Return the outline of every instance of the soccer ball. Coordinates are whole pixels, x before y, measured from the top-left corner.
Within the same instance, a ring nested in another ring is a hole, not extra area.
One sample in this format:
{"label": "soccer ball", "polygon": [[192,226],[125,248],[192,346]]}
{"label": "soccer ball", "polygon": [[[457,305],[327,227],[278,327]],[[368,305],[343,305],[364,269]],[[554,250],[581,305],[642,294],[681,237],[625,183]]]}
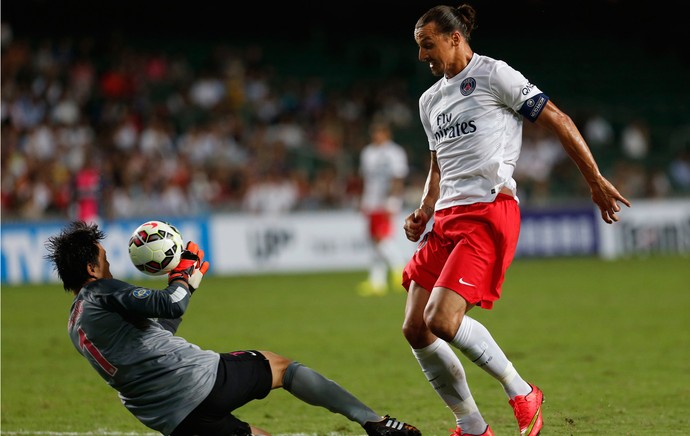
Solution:
{"label": "soccer ball", "polygon": [[130,259],[136,268],[147,275],[157,276],[167,274],[179,264],[183,248],[183,240],[179,231],[172,225],[168,223],[154,220],[142,224],[135,230],[130,238],[128,247]]}

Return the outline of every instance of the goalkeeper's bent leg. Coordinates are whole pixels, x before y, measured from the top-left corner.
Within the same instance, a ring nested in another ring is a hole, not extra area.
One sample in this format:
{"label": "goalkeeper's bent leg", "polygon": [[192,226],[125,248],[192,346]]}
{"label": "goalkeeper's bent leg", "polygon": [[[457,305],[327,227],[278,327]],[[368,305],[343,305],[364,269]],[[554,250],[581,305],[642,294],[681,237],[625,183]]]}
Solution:
{"label": "goalkeeper's bent leg", "polygon": [[283,388],[299,399],[309,404],[323,407],[334,413],[338,413],[362,425],[370,421],[380,421],[382,417],[375,412],[335,382],[326,378],[315,371],[297,362],[293,362],[288,365],[283,378]]}

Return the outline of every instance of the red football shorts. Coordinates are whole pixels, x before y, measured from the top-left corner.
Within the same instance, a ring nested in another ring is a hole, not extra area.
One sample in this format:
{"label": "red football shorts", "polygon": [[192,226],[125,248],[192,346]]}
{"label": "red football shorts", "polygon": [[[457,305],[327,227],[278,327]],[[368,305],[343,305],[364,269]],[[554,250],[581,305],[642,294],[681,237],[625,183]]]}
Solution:
{"label": "red football shorts", "polygon": [[391,214],[386,211],[374,211],[367,214],[369,226],[370,237],[374,240],[382,240],[388,238],[393,234],[393,230]]}
{"label": "red football shorts", "polygon": [[403,273],[403,286],[408,289],[412,280],[429,291],[438,286],[452,289],[470,303],[478,305],[486,309],[491,309],[494,301],[500,298],[502,285],[506,271],[513,260],[518,240],[520,225],[520,213],[517,201],[509,195],[499,194],[494,202],[457,206],[437,211],[434,216],[434,222],[432,228],[419,243],[416,251],[406,266]]}

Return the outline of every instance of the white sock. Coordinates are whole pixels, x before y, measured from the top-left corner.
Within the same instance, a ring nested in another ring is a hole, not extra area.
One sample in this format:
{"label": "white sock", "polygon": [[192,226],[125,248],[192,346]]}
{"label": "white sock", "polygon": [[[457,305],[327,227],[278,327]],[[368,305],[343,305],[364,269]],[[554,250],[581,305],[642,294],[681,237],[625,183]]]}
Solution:
{"label": "white sock", "polygon": [[412,350],[424,374],[434,389],[455,416],[457,425],[465,432],[481,434],[485,430],[487,425],[478,409],[467,384],[464,369],[457,356],[446,342],[440,338],[425,348]]}
{"label": "white sock", "polygon": [[530,385],[522,379],[489,332],[482,324],[466,315],[463,319],[456,335],[451,343],[473,362],[500,382],[509,398],[513,398],[518,395],[527,395],[531,390]]}
{"label": "white sock", "polygon": [[377,288],[382,288],[387,286],[387,265],[378,258],[373,259],[369,269],[369,280],[372,285]]}
{"label": "white sock", "polygon": [[401,269],[406,264],[406,260],[403,255],[404,251],[400,249],[396,242],[394,238],[390,237],[379,242],[379,248],[380,252],[388,267],[392,269],[397,268]]}

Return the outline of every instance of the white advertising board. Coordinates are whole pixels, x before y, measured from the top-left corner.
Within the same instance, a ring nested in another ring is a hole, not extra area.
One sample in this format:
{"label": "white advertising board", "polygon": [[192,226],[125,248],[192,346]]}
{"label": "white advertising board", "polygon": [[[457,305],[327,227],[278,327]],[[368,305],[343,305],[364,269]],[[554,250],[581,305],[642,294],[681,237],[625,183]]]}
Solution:
{"label": "white advertising board", "polygon": [[[335,211],[333,212],[308,212],[277,216],[255,215],[221,215],[212,217],[209,226],[210,233],[213,246],[214,269],[218,272],[227,273],[240,273],[333,270],[349,270],[366,268],[371,259],[372,254],[369,240],[366,220],[357,211]],[[401,250],[412,253],[417,245],[404,239],[401,220],[396,228],[396,240]]]}
{"label": "white advertising board", "polygon": [[612,224],[607,224],[599,219],[600,247],[599,255],[607,260],[623,256],[636,255],[683,253],[690,253],[690,197],[680,199],[646,200],[631,200],[632,208],[623,207],[619,215],[619,222]]}

